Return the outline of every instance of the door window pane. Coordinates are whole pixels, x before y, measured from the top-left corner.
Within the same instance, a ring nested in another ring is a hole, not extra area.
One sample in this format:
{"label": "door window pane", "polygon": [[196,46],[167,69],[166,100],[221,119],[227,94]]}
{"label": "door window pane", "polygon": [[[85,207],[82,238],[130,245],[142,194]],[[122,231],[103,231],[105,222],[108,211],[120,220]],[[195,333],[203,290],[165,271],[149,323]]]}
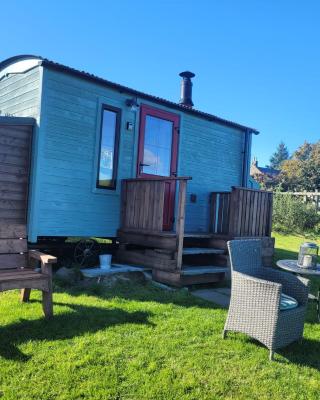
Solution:
{"label": "door window pane", "polygon": [[143,164],[144,164],[142,172],[148,174],[166,176],[170,176],[171,153],[173,128],[173,122],[153,116],[147,115],[145,125],[144,150]]}
{"label": "door window pane", "polygon": [[97,186],[104,188],[115,188],[115,172],[117,160],[117,135],[118,125],[117,121],[118,117],[118,112],[110,109],[103,109],[101,132],[100,153],[99,163],[98,178]]}

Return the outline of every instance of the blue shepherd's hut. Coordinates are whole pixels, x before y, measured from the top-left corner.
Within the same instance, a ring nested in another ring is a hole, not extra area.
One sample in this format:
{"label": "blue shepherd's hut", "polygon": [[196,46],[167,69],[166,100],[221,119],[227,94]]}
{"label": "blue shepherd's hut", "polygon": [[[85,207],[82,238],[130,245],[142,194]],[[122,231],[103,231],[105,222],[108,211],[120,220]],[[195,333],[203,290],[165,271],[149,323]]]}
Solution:
{"label": "blue shepherd's hut", "polygon": [[[146,266],[157,259],[155,268],[165,272],[157,280],[173,282],[172,271],[181,268],[184,249],[190,239],[191,249],[205,247],[196,241],[206,240],[205,246],[211,248],[227,238],[241,236],[270,237],[271,201],[263,192],[248,189],[249,185],[250,155],[252,136],[258,133],[255,129],[197,110],[192,102],[192,79],[195,75],[188,71],[181,73],[181,95],[178,104],[36,56],[21,55],[0,62],[0,183],[0,217],[20,222],[27,216],[29,242],[35,242],[43,237],[98,237],[115,238],[120,241],[119,259]],[[133,250],[127,246],[139,246]]]}

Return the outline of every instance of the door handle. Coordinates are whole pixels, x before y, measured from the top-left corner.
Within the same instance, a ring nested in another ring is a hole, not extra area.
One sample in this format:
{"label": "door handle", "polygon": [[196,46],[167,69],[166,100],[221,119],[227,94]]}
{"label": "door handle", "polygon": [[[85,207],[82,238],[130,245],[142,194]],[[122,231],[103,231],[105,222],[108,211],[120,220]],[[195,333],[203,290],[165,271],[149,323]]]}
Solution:
{"label": "door handle", "polygon": [[142,172],[143,167],[146,166],[147,167],[151,165],[140,162],[139,165],[139,174],[143,173]]}

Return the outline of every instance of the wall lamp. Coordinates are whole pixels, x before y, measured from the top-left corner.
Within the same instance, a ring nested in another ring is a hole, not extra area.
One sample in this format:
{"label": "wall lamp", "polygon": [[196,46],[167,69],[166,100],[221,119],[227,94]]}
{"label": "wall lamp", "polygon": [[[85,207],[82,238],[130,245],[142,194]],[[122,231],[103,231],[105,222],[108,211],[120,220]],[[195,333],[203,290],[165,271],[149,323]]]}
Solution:
{"label": "wall lamp", "polygon": [[126,105],[132,109],[130,110],[136,112],[138,110],[139,106],[138,101],[137,103],[137,98],[130,98],[132,99],[127,99],[126,101]]}

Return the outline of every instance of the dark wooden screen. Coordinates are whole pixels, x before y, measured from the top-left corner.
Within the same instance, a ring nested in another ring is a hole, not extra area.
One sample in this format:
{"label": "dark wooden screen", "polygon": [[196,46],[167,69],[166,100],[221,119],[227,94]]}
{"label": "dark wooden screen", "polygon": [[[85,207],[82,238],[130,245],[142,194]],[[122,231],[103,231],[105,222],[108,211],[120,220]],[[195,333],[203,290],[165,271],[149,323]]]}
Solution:
{"label": "dark wooden screen", "polygon": [[218,234],[229,234],[229,214],[230,210],[229,208],[230,202],[230,198],[231,192],[213,192],[210,196],[210,220],[209,231]]}
{"label": "dark wooden screen", "polygon": [[231,192],[215,192],[211,193],[210,202],[210,214],[209,231],[216,234],[223,234],[235,237],[242,237],[246,236],[250,237],[271,236],[272,220],[272,200],[273,196],[272,192],[263,191],[237,187],[233,187]]}
{"label": "dark wooden screen", "polygon": [[272,209],[273,193],[271,192],[242,188],[233,188],[231,195],[229,232],[234,236],[270,236],[272,227]]}
{"label": "dark wooden screen", "polygon": [[27,206],[28,188],[30,157],[30,153],[32,134],[32,126],[28,125],[12,125],[0,123],[0,223],[26,224]]}
{"label": "dark wooden screen", "polygon": [[162,231],[163,225],[164,196],[165,190],[165,180],[154,180],[135,179],[131,180],[122,180],[122,220],[121,229],[132,229],[156,231]]}
{"label": "dark wooden screen", "polygon": [[185,213],[186,191],[187,181],[191,179],[190,177],[159,177],[154,179],[140,178],[126,179],[122,180],[121,218],[121,229],[128,230],[159,232],[163,231],[163,221],[166,204],[165,199],[165,192],[167,183],[169,180],[173,183],[179,185],[179,193],[177,207],[176,231],[178,238],[178,244],[181,237],[183,242]]}
{"label": "dark wooden screen", "polygon": [[[21,268],[26,266],[27,256],[27,249],[26,228],[26,224],[12,224],[0,223],[0,270],[4,270],[17,268]],[[2,277],[3,279],[3,272]]]}

